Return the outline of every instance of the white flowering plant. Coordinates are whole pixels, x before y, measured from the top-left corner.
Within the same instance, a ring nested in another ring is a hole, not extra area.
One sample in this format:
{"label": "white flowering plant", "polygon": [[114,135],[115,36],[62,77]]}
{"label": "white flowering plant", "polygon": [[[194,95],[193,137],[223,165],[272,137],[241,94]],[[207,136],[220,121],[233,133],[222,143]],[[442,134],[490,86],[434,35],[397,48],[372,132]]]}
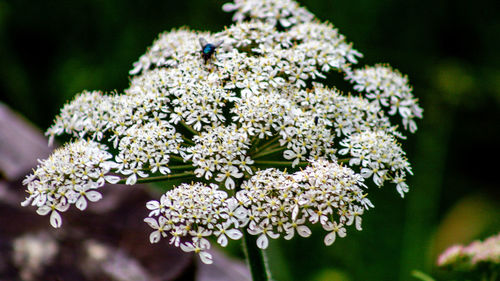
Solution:
{"label": "white flowering plant", "polygon": [[[291,0],[236,0],[224,5],[223,9],[234,13],[232,25],[217,33],[195,31],[183,28],[163,33],[133,66],[129,88],[122,93],[105,94],[99,91],[84,91],[63,107],[46,134],[51,144],[55,136],[68,135],[73,139],[40,163],[25,180],[28,196],[22,204],[35,206],[39,215],[50,215],[50,224],[58,229],[62,223],[61,214],[74,204],[80,211],[102,198],[99,189],[107,183],[132,185],[143,182],[161,181],[166,192],[156,201],[146,202],[150,213],[144,220],[153,230],[149,238],[152,244],[164,239],[187,252],[196,252],[203,263],[213,263],[209,251],[213,242],[225,247],[230,240],[243,239],[254,280],[269,278],[261,250],[267,248],[270,239],[291,239],[297,234],[303,238],[311,235],[311,225],[319,224],[325,232],[324,243],[329,246],[338,237],[345,237],[350,224],[360,231],[362,214],[373,206],[367,197],[367,183],[379,186],[393,184],[402,197],[409,189],[405,179],[412,170],[401,144],[405,132],[414,133],[417,129],[416,120],[423,116],[407,77],[387,65],[356,67],[361,55],[331,23],[318,21],[311,12]],[[341,73],[352,86],[352,91],[346,94],[328,83],[326,76],[332,72]]]}

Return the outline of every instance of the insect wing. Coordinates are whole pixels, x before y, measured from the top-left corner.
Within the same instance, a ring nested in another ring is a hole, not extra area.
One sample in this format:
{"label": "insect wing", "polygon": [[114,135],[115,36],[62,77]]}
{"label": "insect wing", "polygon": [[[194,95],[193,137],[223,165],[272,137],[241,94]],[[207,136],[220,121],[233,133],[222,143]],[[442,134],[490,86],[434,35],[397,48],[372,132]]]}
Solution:
{"label": "insect wing", "polygon": [[224,41],[225,40],[221,40],[219,41],[218,41],[212,45],[216,46],[214,47],[219,47]]}
{"label": "insect wing", "polygon": [[204,48],[208,43],[205,38],[201,37],[199,38],[199,42],[202,48]]}

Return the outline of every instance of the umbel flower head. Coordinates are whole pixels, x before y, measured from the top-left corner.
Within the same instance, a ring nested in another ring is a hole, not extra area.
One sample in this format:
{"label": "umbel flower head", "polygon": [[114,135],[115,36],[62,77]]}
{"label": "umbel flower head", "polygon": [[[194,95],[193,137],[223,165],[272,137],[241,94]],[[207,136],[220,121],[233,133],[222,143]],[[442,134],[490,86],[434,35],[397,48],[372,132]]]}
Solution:
{"label": "umbel flower head", "polygon": [[[404,131],[414,132],[418,129],[415,120],[423,115],[406,77],[386,65],[355,67],[361,55],[331,23],[318,21],[309,11],[290,0],[237,0],[224,6],[223,10],[234,12],[234,23],[219,33],[200,32],[183,28],[163,33],[132,67],[130,87],[121,93],[106,94],[98,91],[84,91],[66,105],[47,132],[50,142],[57,136],[65,134],[74,138],[37,167],[25,182],[29,194],[23,204],[36,206],[40,215],[51,214],[51,226],[61,227],[61,214],[73,204],[83,211],[88,202],[101,199],[98,189],[106,182],[132,185],[139,182],[163,180],[166,192],[159,200],[146,203],[150,213],[145,220],[154,230],[150,237],[152,243],[166,237],[173,245],[199,253],[203,262],[211,263],[209,236],[225,247],[229,239],[240,239],[244,232],[258,236],[257,247],[266,248],[270,238],[301,236],[308,237],[311,233],[310,225],[319,223],[326,233],[324,243],[330,245],[338,237],[346,237],[346,227],[353,224],[361,231],[361,215],[372,206],[366,195],[366,184],[382,185],[392,182],[402,197],[409,190],[405,177],[412,171],[400,142]],[[340,72],[353,86],[351,93],[345,93],[327,84],[326,74]],[[400,116],[402,127],[395,124]]]}

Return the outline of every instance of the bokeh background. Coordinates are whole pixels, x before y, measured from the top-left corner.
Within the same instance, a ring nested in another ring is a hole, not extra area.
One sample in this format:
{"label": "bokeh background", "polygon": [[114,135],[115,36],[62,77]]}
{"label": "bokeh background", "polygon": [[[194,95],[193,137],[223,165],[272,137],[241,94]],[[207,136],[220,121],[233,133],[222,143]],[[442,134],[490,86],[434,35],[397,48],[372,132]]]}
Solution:
{"label": "bokeh background", "polygon": [[[424,110],[424,119],[419,122],[419,130],[404,143],[415,174],[410,180],[410,193],[402,200],[392,187],[370,189],[369,196],[376,207],[364,216],[363,231],[349,230],[347,238],[338,240],[327,249],[322,242],[323,234],[316,233],[311,239],[295,239],[291,241],[274,241],[267,252],[275,280],[416,280],[411,275],[413,270],[419,270],[442,280],[447,280],[447,273],[438,270],[434,264],[438,253],[455,243],[466,243],[498,233],[500,229],[500,189],[497,177],[500,173],[500,10],[493,0],[402,0],[304,0],[299,2],[321,19],[331,21],[364,56],[360,64],[388,63],[407,75]],[[65,102],[82,90],[120,91],[128,86],[128,73],[132,65],[161,32],[182,26],[203,30],[218,31],[231,23],[231,15],[221,11],[222,1],[208,0],[159,1],[114,0],[100,1],[90,0],[0,1],[0,100],[8,105],[43,130],[49,127],[54,117]],[[230,255],[242,256],[237,242],[227,249]]]}

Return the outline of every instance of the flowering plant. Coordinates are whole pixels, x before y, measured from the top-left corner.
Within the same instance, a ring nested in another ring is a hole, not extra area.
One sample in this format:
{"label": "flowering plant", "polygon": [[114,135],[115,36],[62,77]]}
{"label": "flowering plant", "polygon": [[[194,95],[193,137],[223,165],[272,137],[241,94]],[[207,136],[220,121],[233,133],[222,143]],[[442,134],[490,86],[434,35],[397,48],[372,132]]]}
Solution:
{"label": "flowering plant", "polygon": [[[392,182],[402,197],[409,190],[405,178],[412,170],[399,141],[406,139],[400,129],[412,133],[417,130],[416,119],[423,115],[406,77],[384,64],[354,68],[362,56],[330,23],[319,22],[309,11],[290,0],[236,0],[223,6],[224,11],[234,11],[234,23],[219,33],[200,32],[183,28],[163,33],[133,66],[129,88],[122,94],[105,94],[99,91],[84,91],[63,107],[47,134],[50,144],[57,135],[68,134],[74,140],[58,149],[25,179],[28,195],[23,205],[34,205],[41,216],[49,214],[52,227],[61,227],[61,214],[73,204],[80,210],[102,198],[98,190],[106,183],[133,184],[161,180],[166,191],[158,201],[148,202],[149,216],[143,220],[153,229],[149,239],[153,244],[164,238],[185,251],[198,253],[203,263],[211,263],[209,236],[214,238],[219,245],[226,246],[229,240],[244,238],[249,256],[267,247],[270,238],[309,237],[312,224],[319,224],[326,232],[324,243],[329,246],[338,237],[345,237],[349,224],[361,231],[361,215],[372,206],[365,191],[367,179],[379,187]],[[346,94],[327,83],[326,74],[340,72],[352,86],[353,94]],[[259,265],[251,264],[254,279],[259,275]],[[399,116],[402,127],[394,124]]]}
{"label": "flowering plant", "polygon": [[500,273],[500,233],[487,238],[483,241],[475,241],[467,245],[454,245],[442,252],[437,261],[437,265],[442,269],[452,272],[461,277],[472,277],[471,280],[496,280]]}

